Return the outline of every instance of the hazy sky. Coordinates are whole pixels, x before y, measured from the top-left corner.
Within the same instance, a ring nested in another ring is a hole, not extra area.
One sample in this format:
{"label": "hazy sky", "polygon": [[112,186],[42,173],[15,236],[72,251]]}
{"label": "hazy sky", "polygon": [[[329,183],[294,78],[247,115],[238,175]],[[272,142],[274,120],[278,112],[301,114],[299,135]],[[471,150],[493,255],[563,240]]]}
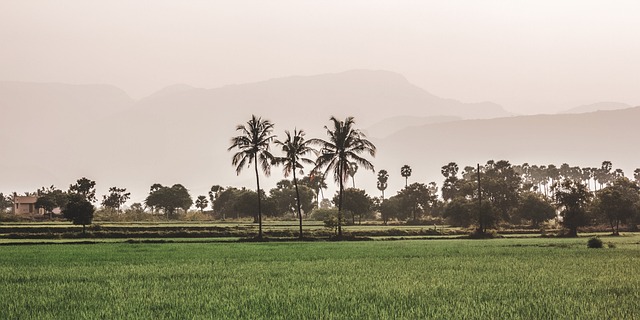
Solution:
{"label": "hazy sky", "polygon": [[117,85],[137,99],[170,84],[183,83],[206,88],[292,75],[308,75],[356,69],[383,69],[401,73],[415,84],[437,95],[469,102],[494,101],[515,112],[533,113],[557,110],[600,101],[618,101],[640,106],[640,1],[551,0],[537,1],[498,0],[438,1],[262,1],[132,1],[111,1],[65,0],[57,1],[1,0],[0,5],[0,80],[78,83],[104,83]]}

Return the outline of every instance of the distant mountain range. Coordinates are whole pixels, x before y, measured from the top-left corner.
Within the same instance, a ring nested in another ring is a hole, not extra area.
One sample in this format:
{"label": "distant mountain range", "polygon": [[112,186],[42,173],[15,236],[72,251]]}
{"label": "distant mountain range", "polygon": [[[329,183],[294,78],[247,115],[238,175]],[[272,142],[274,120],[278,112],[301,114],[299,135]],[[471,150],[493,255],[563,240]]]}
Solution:
{"label": "distant mountain range", "polygon": [[631,178],[634,169],[640,167],[640,160],[634,151],[640,132],[640,126],[636,125],[640,117],[640,106],[628,109],[577,114],[523,116],[504,118],[477,120],[467,120],[430,124],[404,129],[388,137],[374,141],[380,150],[376,164],[378,168],[388,170],[391,174],[388,187],[398,189],[405,185],[399,173],[401,165],[407,164],[413,167],[414,181],[435,181],[441,185],[442,177],[439,172],[439,168],[448,162],[456,162],[462,168],[469,165],[482,164],[491,159],[496,160],[506,159],[515,164],[527,163],[542,165],[567,163],[584,167],[599,167],[604,160],[612,161],[614,168],[622,168]]}
{"label": "distant mountain range", "polygon": [[633,106],[625,103],[615,102],[600,102],[591,104],[583,105],[563,111],[562,113],[574,113],[572,114],[581,113],[585,113],[599,111],[619,110],[622,109],[630,108]]}
{"label": "distant mountain range", "polygon": [[[355,116],[357,126],[363,129],[378,146],[378,155],[374,161],[377,169],[387,169],[391,174],[389,195],[402,186],[398,172],[403,163],[414,167],[413,181],[437,180],[440,184],[439,167],[452,160],[464,165],[494,159],[548,163],[565,161],[595,166],[605,158],[628,169],[636,162],[630,155],[632,140],[639,134],[632,122],[640,116],[639,108],[591,114],[575,114],[540,116],[515,116],[494,103],[466,103],[437,97],[413,85],[399,74],[383,71],[356,70],[341,73],[301,77],[291,77],[211,89],[200,89],[185,85],[170,86],[136,102],[118,88],[105,85],[73,85],[0,82],[0,107],[3,114],[0,147],[4,151],[0,166],[0,192],[22,192],[53,184],[65,190],[75,179],[86,176],[97,181],[99,195],[112,186],[127,187],[133,194],[132,201],[142,201],[153,183],[171,184],[181,183],[191,190],[194,197],[205,193],[212,184],[253,187],[255,182],[250,170],[237,177],[230,163],[231,154],[226,151],[237,124],[246,122],[252,113],[273,120],[278,135],[295,127],[305,129],[310,137],[323,137],[331,114],[339,118]],[[363,172],[356,175],[356,185],[376,194],[375,175]],[[276,168],[272,177],[265,180],[267,190],[283,177]]]}

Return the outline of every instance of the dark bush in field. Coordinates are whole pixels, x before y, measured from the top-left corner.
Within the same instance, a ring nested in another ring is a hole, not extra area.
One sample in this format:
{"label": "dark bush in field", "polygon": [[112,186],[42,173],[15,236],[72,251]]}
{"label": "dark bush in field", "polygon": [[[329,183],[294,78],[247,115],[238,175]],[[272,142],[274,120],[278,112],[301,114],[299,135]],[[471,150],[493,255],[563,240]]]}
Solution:
{"label": "dark bush in field", "polygon": [[588,248],[603,248],[603,242],[600,238],[596,237],[593,237],[589,239],[587,243]]}

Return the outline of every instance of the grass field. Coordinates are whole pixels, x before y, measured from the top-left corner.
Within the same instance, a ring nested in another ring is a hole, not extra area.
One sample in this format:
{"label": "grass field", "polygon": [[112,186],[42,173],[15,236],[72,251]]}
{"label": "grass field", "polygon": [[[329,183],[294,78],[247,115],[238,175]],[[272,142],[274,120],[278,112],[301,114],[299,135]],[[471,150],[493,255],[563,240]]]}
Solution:
{"label": "grass field", "polygon": [[454,240],[284,243],[184,243],[138,244],[116,243],[62,245],[0,246],[0,319],[223,319],[227,318],[262,319],[556,319],[631,319],[637,316],[640,293],[640,235],[613,238],[604,238],[604,242],[616,242],[616,248],[586,249],[586,239],[534,239]]}

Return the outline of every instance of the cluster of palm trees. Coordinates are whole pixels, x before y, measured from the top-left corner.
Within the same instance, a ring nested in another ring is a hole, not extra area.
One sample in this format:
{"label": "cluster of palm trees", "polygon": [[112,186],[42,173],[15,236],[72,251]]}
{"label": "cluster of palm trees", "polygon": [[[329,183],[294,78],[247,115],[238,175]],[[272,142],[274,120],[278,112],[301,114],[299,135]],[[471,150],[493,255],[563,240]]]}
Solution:
{"label": "cluster of palm trees", "polygon": [[[325,126],[328,138],[325,140],[316,138],[306,140],[304,130],[294,129],[293,133],[285,131],[285,140],[279,141],[273,133],[274,124],[268,120],[252,115],[251,119],[245,124],[238,125],[235,130],[241,134],[231,139],[231,145],[228,150],[237,150],[232,159],[232,163],[235,167],[238,175],[246,168],[253,166],[255,172],[258,198],[258,220],[259,228],[258,239],[263,239],[261,198],[259,174],[261,170],[266,176],[270,175],[272,166],[282,165],[285,176],[293,175],[293,183],[296,189],[297,197],[297,211],[300,224],[299,238],[303,238],[301,214],[296,172],[303,174],[304,165],[313,165],[313,171],[320,173],[324,177],[331,173],[339,187],[338,216],[338,236],[342,237],[342,204],[344,185],[355,173],[359,167],[373,171],[374,167],[363,155],[375,156],[376,148],[359,129],[355,128],[354,117],[348,117],[342,121],[331,116],[331,126]],[[281,149],[283,156],[276,156],[271,153],[271,146],[272,142]],[[307,157],[311,155],[315,156],[315,161]]]}
{"label": "cluster of palm trees", "polygon": [[[600,190],[604,186],[609,184],[617,179],[625,176],[623,169],[613,169],[613,165],[611,161],[603,161],[600,167],[584,167],[574,166],[564,163],[558,167],[554,164],[544,165],[530,165],[526,163],[514,166],[515,171],[523,177],[523,182],[531,185],[540,192],[548,195],[549,191],[548,187],[559,181],[566,179],[583,182],[592,191]],[[593,182],[593,188],[591,188],[591,182]]]}

